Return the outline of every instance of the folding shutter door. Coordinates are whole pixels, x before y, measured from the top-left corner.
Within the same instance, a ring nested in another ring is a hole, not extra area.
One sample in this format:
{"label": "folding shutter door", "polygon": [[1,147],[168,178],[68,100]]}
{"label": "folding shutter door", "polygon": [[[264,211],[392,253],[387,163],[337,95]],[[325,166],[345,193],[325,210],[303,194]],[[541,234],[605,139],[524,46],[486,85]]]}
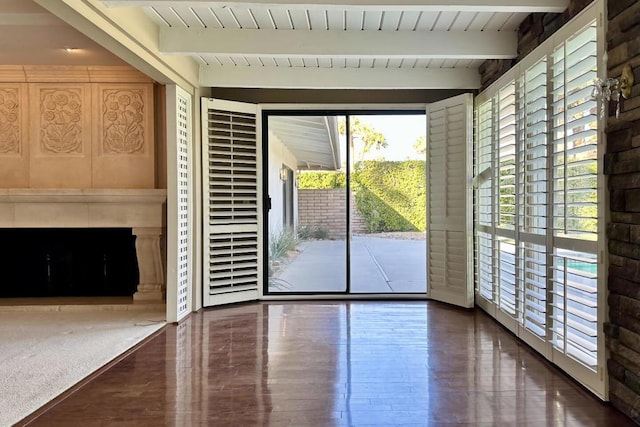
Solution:
{"label": "folding shutter door", "polygon": [[428,185],[427,274],[428,294],[430,298],[465,307],[473,307],[473,287],[470,267],[471,255],[471,217],[470,213],[471,187],[469,161],[472,144],[471,118],[472,108],[472,96],[466,94],[428,105],[427,111],[428,163],[427,181]]}
{"label": "folding shutter door", "polygon": [[204,251],[205,275],[203,305],[209,306],[258,299],[261,280],[261,238],[260,225],[261,217],[259,159],[260,151],[259,140],[260,122],[256,105],[209,99],[203,99],[202,105],[203,141],[203,204],[205,224],[204,234],[206,241]]}
{"label": "folding shutter door", "polygon": [[168,256],[167,273],[167,302],[168,321],[178,321],[191,312],[192,292],[192,224],[192,175],[191,171],[192,161],[191,155],[192,137],[192,95],[174,85],[167,87],[167,111],[175,112],[175,119],[168,122],[168,199],[173,204],[173,208],[168,210],[168,233],[170,237],[167,243]]}

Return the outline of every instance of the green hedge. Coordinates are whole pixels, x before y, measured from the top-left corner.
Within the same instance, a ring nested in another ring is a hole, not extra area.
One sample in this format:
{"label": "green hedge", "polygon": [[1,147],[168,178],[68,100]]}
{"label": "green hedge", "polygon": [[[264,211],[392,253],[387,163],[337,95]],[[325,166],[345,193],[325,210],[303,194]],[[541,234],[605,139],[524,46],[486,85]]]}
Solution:
{"label": "green hedge", "polygon": [[[367,227],[370,232],[393,231],[424,231],[426,227],[426,173],[424,161],[365,161],[357,163],[352,174],[352,185],[355,192],[356,207],[365,221]],[[299,189],[326,189],[345,188],[346,184],[345,174],[341,172],[304,172],[299,174]]]}
{"label": "green hedge", "polygon": [[426,231],[426,176],[425,161],[413,161],[366,161],[358,163],[353,174],[354,187],[356,198],[356,206],[359,212],[363,216],[369,232],[392,231]]}
{"label": "green hedge", "polygon": [[298,176],[298,189],[327,189],[346,188],[346,175],[342,172],[337,172],[333,171],[329,172],[304,172],[300,172]]}

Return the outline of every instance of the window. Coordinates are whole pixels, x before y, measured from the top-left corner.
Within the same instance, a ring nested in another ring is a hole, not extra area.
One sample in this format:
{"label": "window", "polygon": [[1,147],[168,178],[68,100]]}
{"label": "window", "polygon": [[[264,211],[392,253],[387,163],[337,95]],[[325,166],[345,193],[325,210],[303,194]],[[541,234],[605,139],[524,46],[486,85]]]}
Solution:
{"label": "window", "polygon": [[604,363],[601,308],[604,294],[598,285],[598,275],[603,274],[602,261],[598,256],[602,243],[602,226],[598,220],[604,197],[599,185],[598,160],[600,156],[597,105],[591,98],[591,85],[597,74],[597,61],[601,30],[596,21],[598,7],[603,8],[599,0],[537,49],[476,99],[476,135],[474,151],[475,191],[475,258],[476,300],[479,305],[537,350],[599,395],[603,396],[604,382],[600,371]]}

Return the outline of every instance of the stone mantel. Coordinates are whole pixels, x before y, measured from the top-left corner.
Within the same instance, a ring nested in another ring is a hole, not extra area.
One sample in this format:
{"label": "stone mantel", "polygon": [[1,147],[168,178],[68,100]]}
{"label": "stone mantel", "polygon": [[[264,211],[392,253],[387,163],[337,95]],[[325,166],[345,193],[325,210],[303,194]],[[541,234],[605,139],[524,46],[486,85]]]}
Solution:
{"label": "stone mantel", "polygon": [[111,227],[123,227],[130,228],[147,227],[160,228],[164,226],[163,220],[164,216],[163,204],[166,200],[166,190],[162,189],[28,189],[0,189],[0,228],[49,228],[72,227],[82,228]]}
{"label": "stone mantel", "polygon": [[14,189],[0,189],[0,228],[131,228],[136,238],[136,253],[140,275],[138,290],[134,295],[134,302],[159,302],[164,299],[165,283],[161,242],[164,224],[164,204],[166,200],[166,189]]}

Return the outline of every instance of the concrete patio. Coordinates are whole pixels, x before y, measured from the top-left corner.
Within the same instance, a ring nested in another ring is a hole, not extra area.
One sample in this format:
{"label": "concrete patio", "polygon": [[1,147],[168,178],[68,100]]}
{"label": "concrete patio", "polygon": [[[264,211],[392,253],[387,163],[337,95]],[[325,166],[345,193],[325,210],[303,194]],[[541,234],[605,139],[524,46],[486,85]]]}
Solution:
{"label": "concrete patio", "polygon": [[[351,243],[351,293],[426,293],[426,243],[424,239],[414,240],[386,237],[364,236],[353,236]],[[324,292],[333,293],[346,291],[346,240],[313,240],[301,243],[297,248],[298,253],[270,279],[270,292]]]}

